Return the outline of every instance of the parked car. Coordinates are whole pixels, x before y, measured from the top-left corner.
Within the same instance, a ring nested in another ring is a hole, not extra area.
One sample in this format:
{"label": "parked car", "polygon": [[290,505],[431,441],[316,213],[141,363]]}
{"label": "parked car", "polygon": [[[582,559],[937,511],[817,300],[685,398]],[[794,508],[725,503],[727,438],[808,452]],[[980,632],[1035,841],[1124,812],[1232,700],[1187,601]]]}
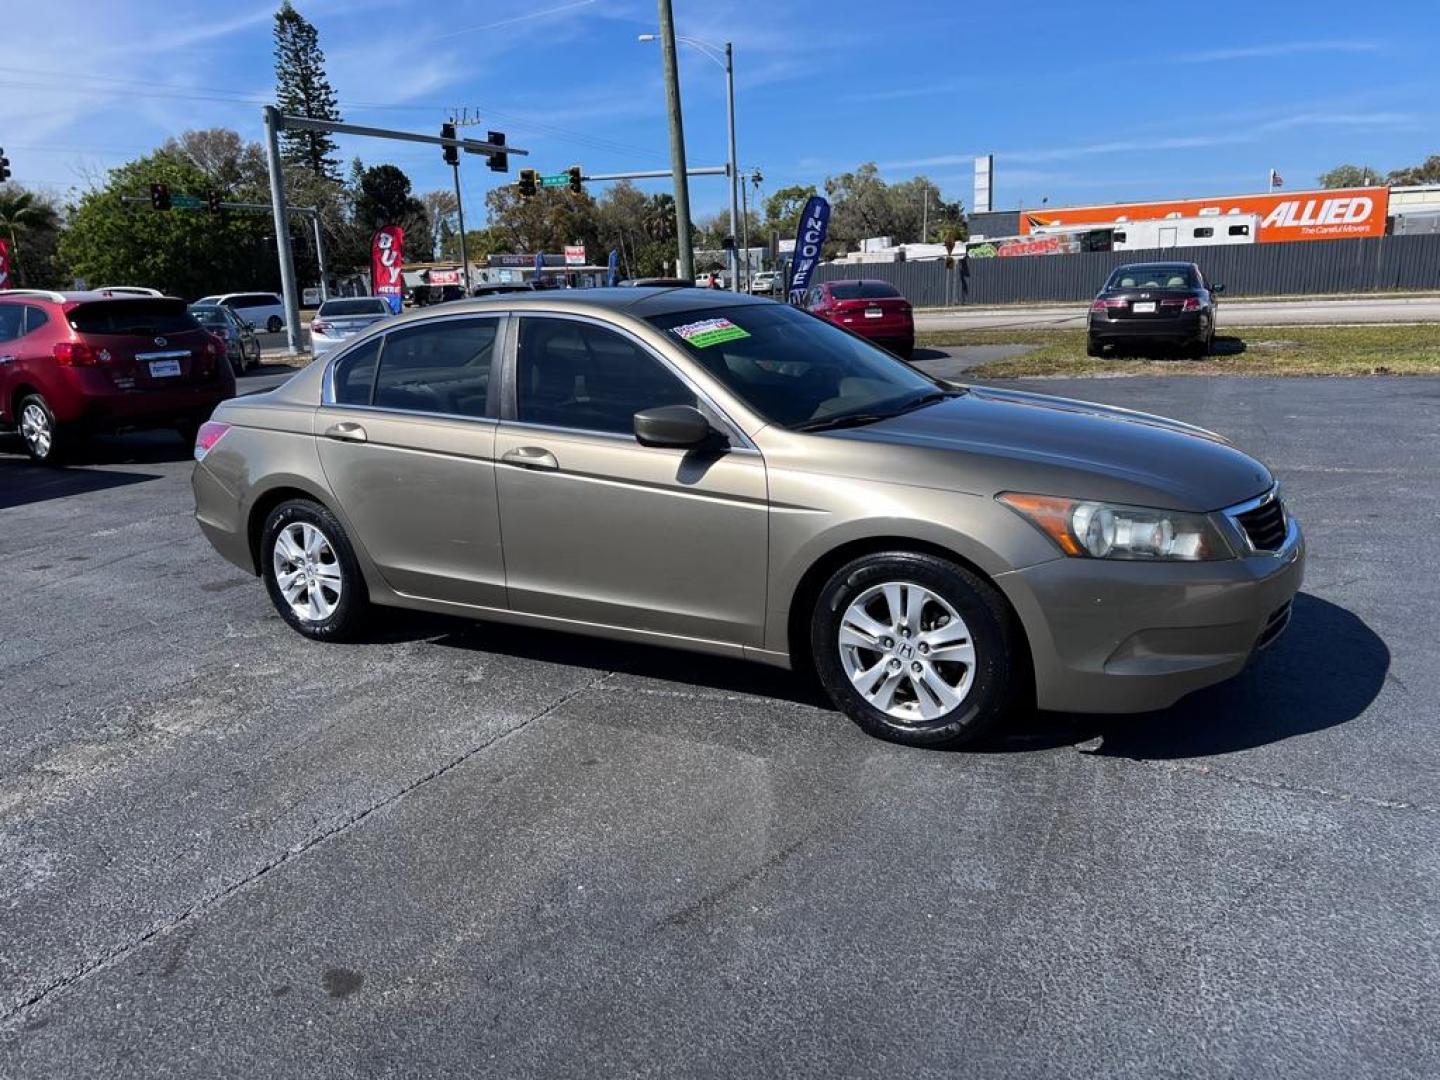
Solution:
{"label": "parked car", "polygon": [[1062,711],[1127,712],[1164,708],[1188,692],[1232,676],[1283,630],[1303,574],[1304,543],[1268,469],[1211,432],[1157,417],[1037,394],[939,383],[864,340],[784,304],[709,290],[587,289],[464,303],[381,322],[275,390],[223,403],[197,436],[194,484],[198,525],[223,557],[262,579],[276,610],[299,633],[322,642],[361,635],[370,605],[405,606],[815,669],[836,704],[872,734],[918,746],[974,741],[1027,700]]}
{"label": "parked car", "polygon": [[128,296],[110,297],[91,292],[8,291],[0,294],[0,422],[18,428],[30,457],[45,464],[60,461],[70,447],[94,431],[173,426],[189,441],[217,404],[235,395],[235,380],[222,343],[188,314],[183,299]]}
{"label": "parked car", "polygon": [[224,341],[227,357],[236,375],[243,375],[245,371],[261,363],[261,346],[253,327],[235,315],[231,309],[217,304],[191,304],[187,310],[198,323]]}
{"label": "parked car", "polygon": [[321,304],[310,325],[310,336],[312,352],[315,357],[323,356],[337,346],[378,321],[392,317],[393,313],[388,302],[382,297],[331,298]]}
{"label": "parked car", "polygon": [[527,282],[481,282],[473,287],[471,293],[472,297],[492,296],[519,293],[532,293],[536,291],[534,286]]}
{"label": "parked car", "polygon": [[275,333],[285,329],[286,315],[283,299],[275,293],[232,293],[208,296],[197,300],[197,304],[220,304],[227,307],[258,330]]}
{"label": "parked car", "polygon": [[914,324],[911,306],[893,285],[881,280],[834,280],[812,286],[805,295],[803,306],[814,315],[843,327],[884,347],[904,359],[910,359],[914,348]]}
{"label": "parked car", "polygon": [[751,276],[749,290],[752,294],[763,295],[770,295],[776,291],[780,283],[778,272],[773,270],[758,270]]}
{"label": "parked car", "polygon": [[1098,358],[1109,348],[1142,345],[1163,345],[1183,349],[1192,357],[1204,357],[1212,351],[1220,285],[1209,284],[1195,263],[1158,262],[1123,265],[1115,269],[1092,303],[1088,318],[1087,355]]}

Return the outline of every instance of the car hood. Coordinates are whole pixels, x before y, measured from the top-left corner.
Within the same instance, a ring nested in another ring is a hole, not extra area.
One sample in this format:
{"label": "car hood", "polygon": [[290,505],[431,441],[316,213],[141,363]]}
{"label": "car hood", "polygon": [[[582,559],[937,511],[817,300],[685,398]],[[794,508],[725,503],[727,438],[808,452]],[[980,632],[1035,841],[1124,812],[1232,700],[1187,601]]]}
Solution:
{"label": "car hood", "polygon": [[940,479],[930,470],[942,463],[933,456],[941,453],[951,485],[991,495],[1006,490],[1135,503],[1177,510],[1210,511],[1240,503],[1267,490],[1275,483],[1266,466],[1231,446],[1223,437],[1198,427],[1147,414],[1048,395],[976,387],[948,400],[863,427],[836,431],[834,435],[870,443],[903,446],[928,452],[929,467],[919,465],[914,482]]}

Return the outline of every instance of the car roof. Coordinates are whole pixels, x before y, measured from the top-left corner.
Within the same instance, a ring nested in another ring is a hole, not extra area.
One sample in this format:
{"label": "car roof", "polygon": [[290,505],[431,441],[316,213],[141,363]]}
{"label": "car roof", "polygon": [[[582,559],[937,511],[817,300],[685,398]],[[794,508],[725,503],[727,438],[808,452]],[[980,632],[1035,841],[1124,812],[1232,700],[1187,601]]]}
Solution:
{"label": "car roof", "polygon": [[1153,261],[1147,262],[1126,263],[1114,268],[1117,272],[1123,270],[1169,268],[1181,268],[1192,269],[1196,268],[1196,264],[1190,262],[1170,261]]}
{"label": "car roof", "polygon": [[[704,311],[737,306],[768,305],[775,301],[742,293],[684,287],[644,289],[617,287],[601,288],[544,290],[519,293],[503,298],[506,310],[522,313],[584,314],[599,311],[620,313],[639,318],[689,311]],[[493,296],[457,300],[408,313],[386,324],[391,327],[440,315],[451,316],[464,313],[489,314],[496,309],[497,298]]]}
{"label": "car roof", "polygon": [[37,301],[55,303],[74,307],[80,304],[110,301],[130,301],[148,299],[180,300],[180,298],[168,296],[152,296],[133,293],[113,293],[97,290],[76,290],[58,291],[35,289],[19,289],[15,290],[0,290],[0,300],[26,301],[33,303]]}

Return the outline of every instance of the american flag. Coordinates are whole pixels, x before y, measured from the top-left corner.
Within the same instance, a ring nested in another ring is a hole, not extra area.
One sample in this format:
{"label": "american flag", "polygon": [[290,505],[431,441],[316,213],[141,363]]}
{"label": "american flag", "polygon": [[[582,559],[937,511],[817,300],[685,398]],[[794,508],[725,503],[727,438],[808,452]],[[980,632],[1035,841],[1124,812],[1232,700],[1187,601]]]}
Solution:
{"label": "american flag", "polygon": [[1269,186],[1271,190],[1282,187],[1284,182],[1282,177],[1277,170],[1272,168],[1269,172]]}

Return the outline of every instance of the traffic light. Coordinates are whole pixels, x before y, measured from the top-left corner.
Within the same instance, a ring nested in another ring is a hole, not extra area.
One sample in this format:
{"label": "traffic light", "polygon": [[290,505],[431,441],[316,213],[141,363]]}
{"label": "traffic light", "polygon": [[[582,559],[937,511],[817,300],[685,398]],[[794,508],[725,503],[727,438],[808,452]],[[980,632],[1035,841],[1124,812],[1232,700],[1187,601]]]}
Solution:
{"label": "traffic light", "polygon": [[[443,158],[446,165],[457,166],[459,160],[458,147],[451,145],[443,145]],[[454,139],[456,135],[455,124],[447,122],[441,125],[441,138]]]}
{"label": "traffic light", "polygon": [[151,183],[150,188],[150,197],[153,209],[167,211],[171,209],[171,199],[168,184],[162,183]]}
{"label": "traffic light", "polygon": [[217,214],[221,213],[222,207],[222,196],[218,191],[212,190],[208,190],[206,196],[206,200],[208,209],[211,214]]}
{"label": "traffic light", "polygon": [[567,171],[569,179],[569,189],[572,194],[581,194],[583,190],[582,183],[582,170],[580,166],[576,165],[570,167]]}
{"label": "traffic light", "polygon": [[537,192],[537,178],[536,169],[520,169],[518,186],[521,199],[528,199],[534,197]]}
{"label": "traffic light", "polygon": [[[500,152],[490,154],[488,163],[490,170],[498,172],[508,172],[508,153]],[[502,147],[506,146],[506,136],[503,132],[488,131],[487,140],[490,144]]]}
{"label": "traffic light", "polygon": [[0,146],[0,182],[6,181],[11,177],[10,162],[8,158],[4,156],[4,149]]}

